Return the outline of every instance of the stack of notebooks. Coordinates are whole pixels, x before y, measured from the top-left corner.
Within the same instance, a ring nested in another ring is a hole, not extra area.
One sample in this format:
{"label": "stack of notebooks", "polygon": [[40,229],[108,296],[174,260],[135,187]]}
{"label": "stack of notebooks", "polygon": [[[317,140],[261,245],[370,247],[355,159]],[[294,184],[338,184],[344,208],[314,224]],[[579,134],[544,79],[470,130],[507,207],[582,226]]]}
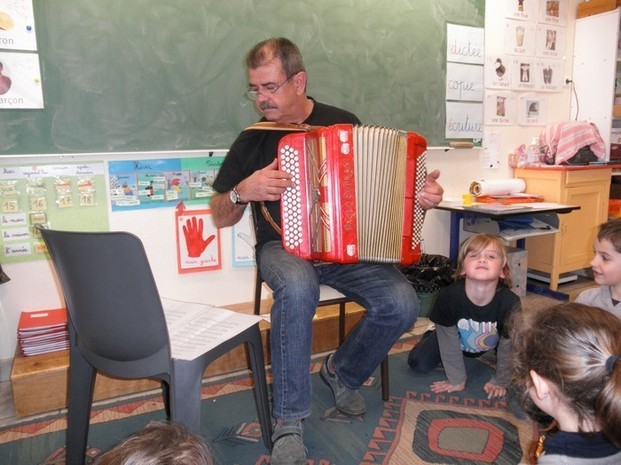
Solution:
{"label": "stack of notebooks", "polygon": [[67,319],[66,309],[62,308],[60,309],[46,310],[31,312],[21,312],[20,319],[18,325],[18,341],[21,353],[26,356],[29,356],[53,352],[65,350],[69,347]]}

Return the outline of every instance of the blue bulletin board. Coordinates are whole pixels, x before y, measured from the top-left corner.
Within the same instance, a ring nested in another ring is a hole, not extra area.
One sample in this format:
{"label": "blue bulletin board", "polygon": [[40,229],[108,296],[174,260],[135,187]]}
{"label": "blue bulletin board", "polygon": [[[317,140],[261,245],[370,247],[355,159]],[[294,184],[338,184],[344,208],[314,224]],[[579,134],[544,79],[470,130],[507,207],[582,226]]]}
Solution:
{"label": "blue bulletin board", "polygon": [[215,192],[211,187],[227,151],[206,151],[204,155],[191,158],[165,158],[145,160],[111,161],[108,165],[111,208],[113,212],[130,210],[154,208],[175,207],[181,202],[188,206],[206,206]]}

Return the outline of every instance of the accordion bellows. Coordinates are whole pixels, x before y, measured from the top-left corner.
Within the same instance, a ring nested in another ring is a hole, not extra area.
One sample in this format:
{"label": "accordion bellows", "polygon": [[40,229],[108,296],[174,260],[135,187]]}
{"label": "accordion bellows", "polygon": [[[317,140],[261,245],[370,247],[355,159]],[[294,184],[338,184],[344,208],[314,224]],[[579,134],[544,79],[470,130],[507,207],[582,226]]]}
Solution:
{"label": "accordion bellows", "polygon": [[340,263],[355,263],[359,262],[413,264],[421,257],[421,240],[424,212],[417,202],[417,193],[422,190],[426,174],[426,140],[418,134],[383,127],[341,124],[290,134],[281,139],[278,151],[279,168],[292,174],[295,186],[283,193],[281,203],[281,222],[283,246],[285,250],[304,259]]}

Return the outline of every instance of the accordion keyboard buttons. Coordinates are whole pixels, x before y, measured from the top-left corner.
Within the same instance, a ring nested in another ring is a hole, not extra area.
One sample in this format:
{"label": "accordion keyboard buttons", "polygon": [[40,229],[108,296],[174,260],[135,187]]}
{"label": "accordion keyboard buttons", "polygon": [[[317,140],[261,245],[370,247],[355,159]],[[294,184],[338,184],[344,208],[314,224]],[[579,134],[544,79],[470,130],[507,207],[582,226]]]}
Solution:
{"label": "accordion keyboard buttons", "polygon": [[290,173],[293,177],[294,186],[286,190],[282,196],[284,211],[288,212],[286,223],[288,225],[287,229],[283,229],[285,247],[289,249],[294,249],[300,246],[302,242],[302,222],[301,199],[301,188],[299,168],[299,154],[296,149],[286,144],[281,150],[281,154],[282,170]]}

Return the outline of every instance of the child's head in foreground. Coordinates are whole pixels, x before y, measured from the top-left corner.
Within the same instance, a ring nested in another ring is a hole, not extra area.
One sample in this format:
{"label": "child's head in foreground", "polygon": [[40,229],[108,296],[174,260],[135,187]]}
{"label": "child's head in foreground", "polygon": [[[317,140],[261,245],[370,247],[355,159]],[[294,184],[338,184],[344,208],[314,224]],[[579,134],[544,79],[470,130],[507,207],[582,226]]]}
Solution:
{"label": "child's head in foreground", "polygon": [[201,438],[188,432],[182,425],[166,422],[158,422],[152,421],[144,428],[126,439],[121,443],[103,454],[95,460],[94,465],[213,465],[213,460],[209,448]]}
{"label": "child's head in foreground", "polygon": [[621,446],[621,339],[621,320],[611,313],[602,309],[575,303],[565,303],[550,307],[538,309],[527,309],[514,315],[511,336],[515,352],[515,379],[523,396],[522,400],[526,411],[534,415],[541,411],[558,421],[559,411],[564,412],[564,417],[575,419],[580,432],[602,431],[617,447]]}

